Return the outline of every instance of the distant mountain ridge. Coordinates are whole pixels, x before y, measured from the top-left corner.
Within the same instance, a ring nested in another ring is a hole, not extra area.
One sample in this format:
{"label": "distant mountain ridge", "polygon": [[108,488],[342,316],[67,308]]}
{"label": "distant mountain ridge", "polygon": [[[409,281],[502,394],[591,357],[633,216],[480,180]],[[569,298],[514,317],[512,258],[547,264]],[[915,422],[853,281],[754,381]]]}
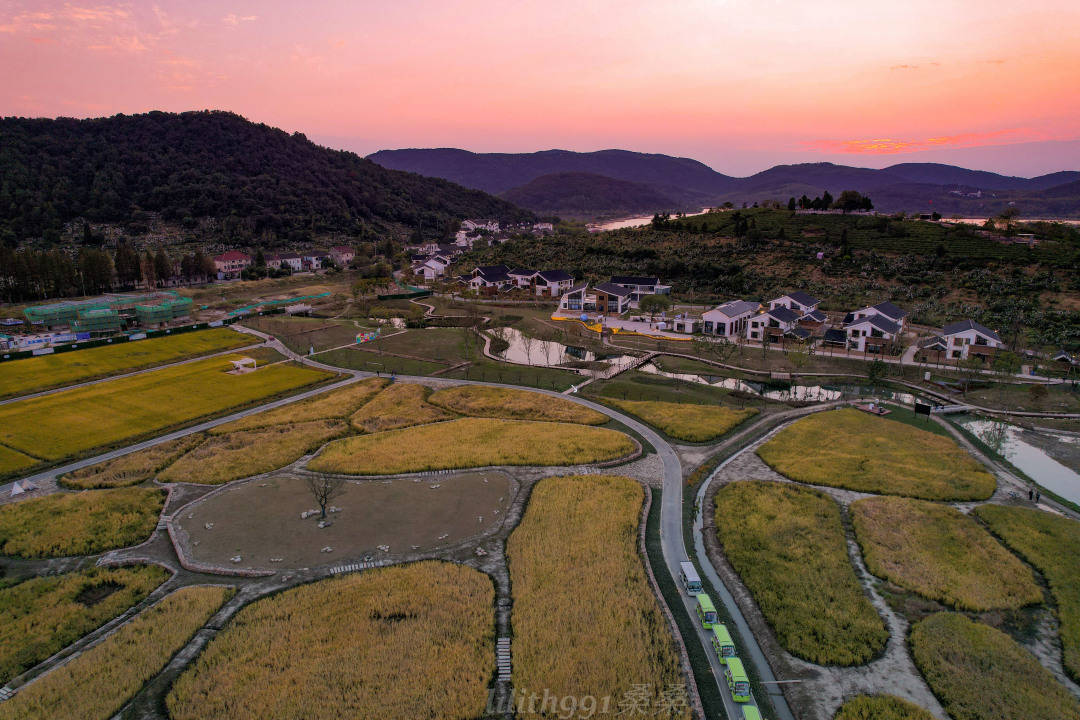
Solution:
{"label": "distant mountain ridge", "polygon": [[[1013,203],[1026,215],[1080,216],[1080,195],[1071,184],[1080,181],[1080,171],[1064,171],[1031,178],[1016,177],[936,163],[901,163],[877,170],[826,163],[780,165],[744,178],[727,176],[691,159],[619,150],[580,153],[558,149],[533,153],[472,153],[461,149],[427,149],[382,150],[367,157],[385,167],[444,178],[460,184],[513,198],[512,191],[541,177],[565,173],[586,173],[643,185],[671,200],[671,205],[654,207],[654,211],[696,209],[707,204],[782,201],[805,194],[813,197],[828,189],[834,196],[846,188],[872,194],[876,208],[883,211],[936,211],[946,214],[978,214],[999,212]],[[613,206],[598,204],[591,208],[594,215],[611,214]],[[547,192],[553,199],[555,187],[549,187]],[[580,194],[580,186],[569,192]]]}
{"label": "distant mountain ridge", "polygon": [[603,208],[603,213],[614,216],[654,212],[659,208],[675,207],[678,203],[647,185],[590,173],[567,172],[542,175],[521,186],[502,192],[500,197],[519,206],[543,215],[553,215],[570,219],[591,219],[597,215],[597,208]]}

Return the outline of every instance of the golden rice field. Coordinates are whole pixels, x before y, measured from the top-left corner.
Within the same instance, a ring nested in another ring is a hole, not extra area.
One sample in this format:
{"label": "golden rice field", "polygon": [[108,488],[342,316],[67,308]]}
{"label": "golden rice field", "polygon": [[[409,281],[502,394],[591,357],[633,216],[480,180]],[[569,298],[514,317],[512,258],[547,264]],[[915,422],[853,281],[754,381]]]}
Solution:
{"label": "golden rice field", "polygon": [[49,657],[146,598],[153,590],[168,578],[168,572],[157,566],[141,566],[130,568],[94,568],[83,572],[38,577],[0,589],[0,616],[5,619],[0,625],[0,683],[4,683]]}
{"label": "golden rice field", "polygon": [[241,610],[173,686],[165,702],[172,720],[295,720],[339,720],[343,718],[378,718],[382,720],[461,720],[482,717],[487,701],[487,685],[494,672],[494,588],[489,577],[465,566],[431,561],[342,576],[298,587],[255,602]]}
{"label": "golden rice field", "polygon": [[213,428],[210,434],[223,434],[239,430],[246,430],[280,424],[285,424],[332,419],[346,419],[367,403],[390,382],[385,378],[371,378],[356,382],[340,389],[328,392],[275,409],[254,414]]}
{"label": "golden rice field", "polygon": [[174,460],[195,447],[206,439],[206,435],[202,433],[195,433],[178,439],[158,444],[149,448],[131,453],[62,475],[59,479],[61,485],[75,489],[93,489],[129,486],[139,484],[151,479]]}
{"label": "golden rice field", "polygon": [[638,417],[662,431],[669,437],[690,442],[706,442],[721,437],[740,424],[757,413],[757,409],[749,408],[740,410],[720,405],[706,405],[657,401],[633,401],[605,398],[605,402]]}
{"label": "golden rice field", "polygon": [[242,334],[227,328],[215,328],[132,342],[127,342],[87,349],[32,357],[0,363],[0,398],[19,396],[143,369],[253,344],[259,341],[251,336]]}
{"label": "golden rice field", "polygon": [[241,375],[229,374],[230,364],[227,358],[217,357],[21,401],[0,406],[0,443],[48,460],[59,460],[155,433],[168,428],[244,406],[330,379],[331,375],[323,371],[290,363],[269,366]]}
{"label": "golden rice field", "polygon": [[392,474],[433,470],[508,465],[576,465],[612,460],[627,456],[637,448],[627,435],[610,429],[555,423],[473,418],[463,419],[341,439],[330,443],[308,463],[308,468],[315,471],[363,475]]}
{"label": "golden rice field", "polygon": [[723,487],[715,494],[715,523],[724,554],[750,591],[782,646],[794,655],[822,665],[855,665],[865,663],[882,651],[889,636],[885,626],[858,581],[847,550],[839,505],[822,492],[786,483],[739,480]]}
{"label": "golden rice field", "polygon": [[957,610],[984,611],[995,609],[1013,609],[1041,602],[1044,597],[1031,570],[1000,544],[972,518],[947,505],[900,497],[871,497],[853,503],[850,508],[855,531],[868,567],[873,574]]}
{"label": "golden rice field", "polygon": [[291,424],[276,425],[212,436],[157,474],[160,482],[184,482],[204,484],[220,484],[281,468],[316,450],[330,440],[348,434],[351,430],[345,421],[330,419]]}
{"label": "golden rice field", "polygon": [[428,398],[429,403],[466,416],[545,421],[591,425],[604,425],[609,419],[606,415],[566,399],[518,389],[472,385],[464,385],[437,391]]}
{"label": "golden rice field", "polygon": [[889,695],[877,695],[873,696],[859,695],[845,702],[838,710],[833,720],[934,720],[934,716],[919,706],[897,697]]}
{"label": "golden rice field", "polygon": [[1072,678],[1080,680],[1080,562],[1080,522],[1034,509],[983,504],[974,511],[1005,544],[1038,569],[1047,581],[1054,599],[1059,620],[1065,668]]}
{"label": "golden rice field", "polygon": [[427,402],[431,390],[423,385],[407,383],[394,383],[353,414],[351,420],[353,427],[362,432],[372,433],[452,419],[457,416]]}
{"label": "golden rice field", "polygon": [[797,421],[780,431],[775,437],[758,448],[757,454],[773,469],[796,481],[866,492],[907,496],[930,500],[968,500],[989,498],[996,488],[995,479],[975,459],[949,438],[896,421],[871,415],[851,408],[816,413]]}
{"label": "golden rice field", "polygon": [[951,718],[955,720],[1002,720],[1006,718],[1029,720],[1080,720],[1080,702],[1041,665],[1036,658],[1005,633],[956,613],[945,612],[932,615],[913,626],[909,638],[915,663]]}
{"label": "golden rice field", "polygon": [[164,668],[167,663],[213,615],[234,592],[223,586],[193,586],[177,590],[74,659],[23,687],[13,699],[0,704],[0,720],[109,720],[151,679]]}
{"label": "golden rice field", "polygon": [[38,464],[40,461],[16,450],[0,445],[0,477],[10,475]]}
{"label": "golden rice field", "polygon": [[118,488],[114,489],[71,493],[57,493],[0,507],[0,554],[32,558],[90,555],[113,549],[135,545],[147,539],[155,529],[166,495],[164,490],[149,488]]}
{"label": "golden rice field", "polygon": [[[547,689],[557,697],[621,697],[635,685],[648,684],[652,707],[658,707],[658,694],[673,685],[684,685],[671,633],[647,579],[637,541],[644,492],[638,482],[623,476],[590,476],[545,478],[534,487],[524,517],[509,539],[507,549],[514,598],[513,613],[514,641],[513,686],[541,694]],[[689,713],[659,713],[650,717],[689,717]]]}

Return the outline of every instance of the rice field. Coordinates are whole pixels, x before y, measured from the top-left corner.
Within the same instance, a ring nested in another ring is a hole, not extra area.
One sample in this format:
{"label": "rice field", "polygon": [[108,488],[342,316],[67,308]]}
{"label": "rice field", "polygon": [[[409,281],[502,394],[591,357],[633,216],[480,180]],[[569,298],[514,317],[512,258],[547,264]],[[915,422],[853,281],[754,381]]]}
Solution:
{"label": "rice field", "polygon": [[341,576],[288,590],[245,606],[175,683],[165,702],[172,720],[204,720],[223,718],[234,720],[339,720],[343,718],[378,718],[382,720],[461,720],[482,717],[488,699],[487,686],[494,672],[494,589],[490,578],[474,569],[442,562],[431,561]]}
{"label": "rice field", "polygon": [[59,479],[61,485],[74,489],[95,489],[120,487],[136,485],[152,479],[160,471],[176,459],[205,440],[206,434],[195,433],[187,436],[160,444],[62,475]]}
{"label": "rice field", "polygon": [[228,374],[231,365],[226,358],[216,357],[94,385],[67,390],[0,406],[0,443],[47,460],[56,461],[86,453],[90,450],[114,445],[300,389],[331,378],[327,372],[290,363],[274,365],[241,375]]}
{"label": "rice field", "polygon": [[543,695],[546,690],[556,697],[611,697],[617,700],[637,686],[648,685],[650,716],[690,718],[689,712],[652,712],[660,708],[659,693],[674,687],[685,687],[670,631],[647,580],[637,541],[644,492],[637,482],[627,477],[591,475],[543,479],[534,487],[524,516],[506,544],[514,598],[513,612],[514,640],[513,685]]}
{"label": "rice field", "polygon": [[947,505],[899,497],[873,497],[857,501],[850,506],[855,532],[868,567],[873,574],[914,592],[958,610],[979,612],[997,609],[1013,609],[1041,602],[1044,596],[1030,569],[1000,544],[972,518]]}
{"label": "rice field", "polygon": [[861,587],[848,554],[839,505],[822,492],[786,483],[741,480],[724,486],[715,494],[715,524],[723,552],[753,596],[781,645],[795,656],[823,665],[856,665],[865,663],[883,650],[889,635],[883,622]]}
{"label": "rice field", "polygon": [[148,368],[257,343],[257,339],[226,328],[213,328],[133,342],[126,342],[80,350],[32,357],[0,363],[0,398],[19,396]]}
{"label": "rice field", "polygon": [[914,661],[952,720],[1001,720],[1005,718],[1022,718],[1026,720],[1080,720],[1080,702],[1041,665],[1036,658],[1005,633],[956,613],[937,613],[912,626],[909,638]]}
{"label": "rice field", "polygon": [[627,456],[635,450],[635,444],[627,435],[610,429],[556,423],[474,418],[456,420],[340,439],[330,443],[306,465],[313,471],[365,475],[373,475],[505,465],[575,465],[612,460]]}
{"label": "rice field", "polygon": [[877,695],[873,696],[859,695],[845,702],[838,710],[833,720],[934,720],[934,716],[919,706],[897,697],[889,695]]}
{"label": "rice field", "polygon": [[464,385],[437,391],[427,399],[432,404],[465,416],[544,421],[590,425],[604,425],[609,419],[606,415],[566,399],[518,389],[472,385]]}
{"label": "rice field", "polygon": [[1080,566],[1077,561],[1080,556],[1080,522],[1034,509],[987,504],[979,507],[974,512],[1009,547],[1038,569],[1048,583],[1056,605],[1066,670],[1073,679],[1080,680]]}
{"label": "rice field", "polygon": [[162,670],[171,657],[183,647],[233,593],[231,589],[220,586],[192,586],[177,590],[121,627],[102,641],[73,659],[22,688],[14,698],[0,704],[0,720],[109,720],[151,679]]}
{"label": "rice field", "polygon": [[740,410],[721,405],[709,405],[656,401],[632,401],[607,398],[606,402],[639,418],[660,430],[672,438],[689,442],[707,442],[719,438],[758,412],[756,409],[750,408]]}
{"label": "rice field", "polygon": [[338,419],[345,419],[356,412],[373,398],[390,382],[386,378],[371,378],[356,382],[343,388],[325,393],[278,408],[258,413],[218,426],[211,430],[211,434],[219,434],[283,424],[299,423],[317,420]]}
{"label": "rice field", "polygon": [[455,418],[455,415],[428,403],[427,399],[432,390],[422,385],[407,383],[394,383],[376,396],[352,415],[351,422],[354,428],[362,432],[373,433],[417,425],[427,424]]}
{"label": "rice field", "polygon": [[756,450],[759,457],[776,471],[796,481],[865,492],[914,497],[927,500],[972,500],[989,498],[997,487],[993,476],[952,439],[900,422],[876,416],[851,408],[816,413],[785,428]]}
{"label": "rice field", "polygon": [[49,657],[146,598],[153,590],[168,578],[168,572],[157,566],[141,566],[129,568],[95,568],[82,572],[38,577],[0,589],[0,616],[5,619],[0,625],[0,683],[4,683]]}
{"label": "rice field", "polygon": [[11,475],[40,463],[40,461],[16,450],[0,445],[0,477]]}
{"label": "rice field", "polygon": [[207,484],[220,484],[281,468],[314,451],[332,439],[348,434],[351,428],[344,421],[331,419],[264,427],[212,436],[176,460],[158,474],[159,481]]}
{"label": "rice field", "polygon": [[71,493],[57,493],[0,507],[0,554],[31,558],[76,556],[97,554],[104,551],[138,544],[150,536],[156,525],[165,500],[166,491],[149,488],[118,488],[114,489]]}

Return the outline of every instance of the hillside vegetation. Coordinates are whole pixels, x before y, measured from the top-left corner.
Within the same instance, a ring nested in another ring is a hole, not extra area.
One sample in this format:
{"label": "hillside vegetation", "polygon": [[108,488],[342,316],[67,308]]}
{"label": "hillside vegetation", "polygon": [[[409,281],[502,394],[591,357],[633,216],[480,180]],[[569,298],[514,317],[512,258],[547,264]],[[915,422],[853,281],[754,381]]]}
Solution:
{"label": "hillside vegetation", "polygon": [[501,197],[519,206],[544,215],[556,215],[563,218],[591,219],[601,216],[628,215],[678,209],[682,204],[646,185],[590,173],[565,172],[540,176],[523,185],[503,192]]}

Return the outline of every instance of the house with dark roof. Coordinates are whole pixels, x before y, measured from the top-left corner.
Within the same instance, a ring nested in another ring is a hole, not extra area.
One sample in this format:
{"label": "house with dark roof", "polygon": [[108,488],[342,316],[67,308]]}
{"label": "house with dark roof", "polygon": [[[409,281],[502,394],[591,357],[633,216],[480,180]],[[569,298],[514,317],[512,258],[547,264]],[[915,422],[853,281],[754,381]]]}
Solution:
{"label": "house with dark roof", "polygon": [[865,307],[848,314],[845,320],[845,325],[873,316],[880,316],[899,326],[901,330],[904,328],[908,313],[894,304],[886,301],[872,306]]}
{"label": "house with dark roof", "polygon": [[533,279],[536,277],[537,271],[525,268],[513,268],[506,273],[511,278],[513,287],[524,288],[528,288],[532,286]]}
{"label": "house with dark roof", "polygon": [[610,281],[611,284],[618,285],[630,291],[630,301],[631,307],[637,307],[642,297],[649,295],[665,295],[670,294],[671,287],[660,283],[659,278],[647,276],[613,276]]}
{"label": "house with dark roof", "polygon": [[478,266],[472,272],[468,287],[487,295],[493,295],[501,288],[508,286],[513,282],[509,274],[510,268],[504,265]]}
{"label": "house with dark roof", "polygon": [[574,278],[570,273],[563,270],[544,270],[537,272],[533,280],[536,296],[557,298],[574,286]]}
{"label": "house with dark roof", "polygon": [[816,310],[820,304],[820,301],[807,293],[802,291],[795,291],[782,296],[773,300],[768,303],[769,309],[781,307],[787,308],[803,316]]}
{"label": "house with dark roof", "polygon": [[860,352],[880,354],[885,352],[895,346],[902,331],[901,325],[880,313],[865,314],[860,318],[856,312],[857,318],[844,328],[847,338],[847,345],[849,349]]}
{"label": "house with dark roof", "polygon": [[745,333],[747,321],[760,310],[760,304],[753,301],[746,301],[741,299],[727,302],[707,311],[702,314],[702,331],[707,335],[715,335],[730,338],[738,338]]}
{"label": "house with dark roof", "polygon": [[592,312],[615,315],[621,314],[630,309],[629,301],[630,291],[623,287],[612,283],[602,283],[591,288],[586,282],[569,288],[560,298],[559,310],[564,313],[578,314]]}
{"label": "house with dark roof", "polygon": [[797,326],[801,314],[786,307],[778,306],[767,311],[753,316],[747,320],[746,329],[746,338],[751,341],[762,341],[767,335],[770,341],[778,340],[789,334]]}
{"label": "house with dark roof", "polygon": [[995,332],[972,320],[968,319],[948,324],[942,328],[941,336],[946,346],[947,358],[951,360],[964,360],[970,357],[976,357],[988,362],[1004,345],[999,335]]}

